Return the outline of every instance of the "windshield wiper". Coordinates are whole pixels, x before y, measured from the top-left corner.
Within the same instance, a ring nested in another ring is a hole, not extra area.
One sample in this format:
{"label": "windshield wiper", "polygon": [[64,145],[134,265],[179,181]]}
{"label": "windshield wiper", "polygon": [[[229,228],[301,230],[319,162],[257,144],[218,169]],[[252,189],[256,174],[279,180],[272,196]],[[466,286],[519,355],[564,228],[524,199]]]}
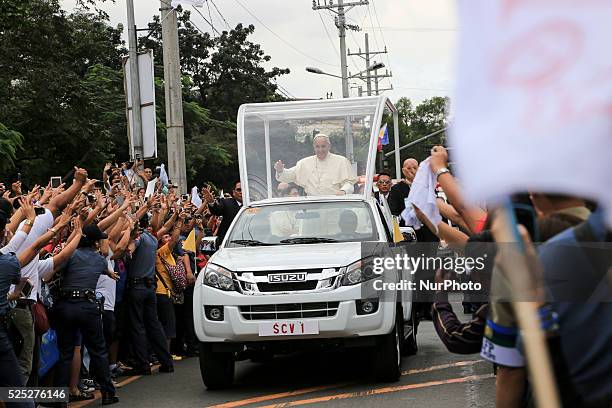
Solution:
{"label": "windshield wiper", "polygon": [[337,240],[329,238],[315,237],[301,237],[297,238],[293,238],[281,240],[280,243],[285,244],[300,244],[321,243],[331,243],[338,242]]}
{"label": "windshield wiper", "polygon": [[262,246],[273,245],[271,244],[265,243],[257,240],[231,240],[230,243],[233,243],[246,246]]}

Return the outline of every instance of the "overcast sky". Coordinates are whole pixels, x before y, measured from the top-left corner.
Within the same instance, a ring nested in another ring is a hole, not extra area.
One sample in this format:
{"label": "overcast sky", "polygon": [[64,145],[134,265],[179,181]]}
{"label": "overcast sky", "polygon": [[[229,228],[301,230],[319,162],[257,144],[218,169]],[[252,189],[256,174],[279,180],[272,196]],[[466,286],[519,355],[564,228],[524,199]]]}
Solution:
{"label": "overcast sky", "polygon": [[[419,101],[434,96],[450,96],[453,87],[454,71],[453,67],[455,47],[459,31],[454,0],[370,0],[370,5],[354,7],[347,15],[349,24],[358,24],[363,30],[359,32],[350,32],[347,36],[347,47],[354,53],[360,47],[364,50],[364,33],[369,32],[371,50],[382,49],[387,45],[388,55],[378,56],[393,73],[393,78],[381,80],[380,88],[388,88],[392,83],[394,90],[389,92],[394,101],[403,96]],[[255,25],[256,30],[251,40],[262,45],[265,52],[272,57],[271,65],[290,68],[291,74],[280,77],[279,84],[293,96],[301,98],[320,98],[332,91],[335,98],[341,97],[341,79],[306,73],[305,66],[313,66],[334,74],[340,74],[339,39],[332,15],[325,10],[313,11],[311,0],[210,0],[210,14],[206,6],[197,9],[220,31],[228,28],[214,7],[213,2],[232,27],[239,23]],[[154,14],[159,14],[160,1],[155,0],[134,0],[137,26],[144,28]],[[116,0],[115,4],[110,3],[102,6],[109,14],[113,25],[120,23],[127,24],[125,0]],[[203,18],[190,6],[183,6],[192,12],[192,20],[202,31],[213,31]],[[348,64],[351,74],[365,69],[365,62],[358,57],[349,57]],[[74,9],[75,0],[62,0],[63,7],[70,12]],[[362,85],[365,93],[365,83],[359,80],[352,80],[351,86]],[[358,94],[355,88],[350,95]]]}

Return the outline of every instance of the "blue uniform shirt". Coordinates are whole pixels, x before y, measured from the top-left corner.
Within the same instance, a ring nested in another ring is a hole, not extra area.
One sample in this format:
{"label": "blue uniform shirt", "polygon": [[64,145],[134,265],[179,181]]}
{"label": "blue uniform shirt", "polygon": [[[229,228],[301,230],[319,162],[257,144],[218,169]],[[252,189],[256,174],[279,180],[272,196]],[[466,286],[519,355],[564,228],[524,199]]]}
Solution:
{"label": "blue uniform shirt", "polygon": [[95,290],[100,275],[105,273],[108,269],[108,264],[105,258],[93,248],[78,248],[69,260],[65,268],[62,278],[62,290]]}
{"label": "blue uniform shirt", "polygon": [[21,268],[18,260],[14,253],[10,253],[8,254],[0,254],[0,315],[5,315],[8,311],[8,302],[7,297],[10,287],[10,285],[19,283],[20,279],[20,272]]}
{"label": "blue uniform shirt", "polygon": [[[578,245],[573,229],[568,229],[548,241],[540,247],[539,253],[544,269],[547,287],[555,308],[559,315],[559,322],[561,345],[572,379],[579,393],[590,401],[608,395],[612,395],[612,303],[604,299],[612,299],[612,288],[605,280],[597,289],[600,301],[596,298],[571,299],[573,293],[588,293],[582,286],[592,281],[581,277],[594,276],[594,265],[583,248]],[[603,241],[606,233],[603,213],[599,211],[592,214],[588,222],[598,242]]]}
{"label": "blue uniform shirt", "polygon": [[153,279],[155,276],[155,269],[157,253],[158,241],[156,238],[147,231],[144,231],[136,242],[136,249],[133,255],[128,269],[129,277],[132,278],[144,278]]}

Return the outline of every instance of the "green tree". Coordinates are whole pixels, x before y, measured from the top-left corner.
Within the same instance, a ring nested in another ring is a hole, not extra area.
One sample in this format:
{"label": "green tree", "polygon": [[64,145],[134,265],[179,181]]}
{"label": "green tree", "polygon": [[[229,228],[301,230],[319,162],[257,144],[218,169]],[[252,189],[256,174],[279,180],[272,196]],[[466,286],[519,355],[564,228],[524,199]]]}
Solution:
{"label": "green tree", "polygon": [[[78,164],[91,170],[94,175],[106,161],[121,161],[127,159],[128,151],[122,59],[127,53],[119,31],[109,25],[108,15],[98,8],[99,0],[79,0],[80,10],[70,14],[61,9],[59,0],[0,0],[0,119],[3,124],[0,157],[3,171],[11,171],[16,166],[26,181],[42,181],[69,169]],[[270,59],[259,46],[248,39],[255,28],[239,25],[217,38],[199,32],[189,21],[189,13],[179,11],[180,38],[188,177],[190,185],[210,179],[220,186],[237,177],[236,118],[238,106],[243,103],[277,100],[275,78],[289,71],[277,68],[266,70],[261,66]],[[167,162],[166,153],[165,111],[160,19],[156,16],[150,25],[153,31],[150,37],[142,39],[141,46],[154,49],[156,60],[155,77],[159,163]]]}
{"label": "green tree", "polygon": [[0,123],[0,171],[6,171],[13,167],[17,151],[22,148],[23,136],[18,132],[7,128],[4,124]]}
{"label": "green tree", "polygon": [[17,152],[15,164],[27,180],[41,180],[71,168],[76,163],[87,165],[98,164],[87,159],[93,153],[100,154],[100,147],[112,144],[108,132],[98,132],[101,118],[107,113],[96,108],[103,105],[99,100],[107,97],[101,89],[92,90],[92,69],[96,66],[103,66],[116,71],[121,68],[121,57],[125,52],[119,31],[109,26],[102,15],[83,12],[68,15],[62,10],[57,0],[27,0],[18,2],[0,1],[0,61],[3,68],[0,72],[0,121],[24,136],[23,150]]}
{"label": "green tree", "polygon": [[[395,105],[398,111],[399,121],[400,147],[442,129],[447,127],[448,106],[451,100],[447,97],[434,97],[423,101],[419,104],[415,106],[409,98],[403,97],[397,101]],[[401,160],[412,157],[420,161],[426,158],[432,145],[445,143],[446,131],[442,133],[418,143],[401,151],[400,156]],[[387,123],[389,134],[392,141],[393,136],[393,120],[391,116],[387,115],[383,119],[383,123]],[[386,167],[393,169],[395,165],[393,157],[391,157]],[[391,144],[382,148],[385,153],[394,149],[394,146]]]}

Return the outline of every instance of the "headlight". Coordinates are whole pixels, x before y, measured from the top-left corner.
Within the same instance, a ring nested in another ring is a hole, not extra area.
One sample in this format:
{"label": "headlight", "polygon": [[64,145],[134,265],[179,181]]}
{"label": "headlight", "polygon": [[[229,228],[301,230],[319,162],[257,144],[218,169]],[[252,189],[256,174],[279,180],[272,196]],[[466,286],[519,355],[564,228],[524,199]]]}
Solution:
{"label": "headlight", "polygon": [[353,285],[364,282],[378,276],[374,271],[371,263],[371,259],[364,259],[356,262],[348,266],[342,278],[342,285],[345,286]]}
{"label": "headlight", "polygon": [[235,290],[234,286],[234,282],[232,277],[232,273],[228,270],[220,266],[213,264],[208,263],[206,267],[204,273],[203,283],[208,286],[209,286],[226,291],[230,291]]}

